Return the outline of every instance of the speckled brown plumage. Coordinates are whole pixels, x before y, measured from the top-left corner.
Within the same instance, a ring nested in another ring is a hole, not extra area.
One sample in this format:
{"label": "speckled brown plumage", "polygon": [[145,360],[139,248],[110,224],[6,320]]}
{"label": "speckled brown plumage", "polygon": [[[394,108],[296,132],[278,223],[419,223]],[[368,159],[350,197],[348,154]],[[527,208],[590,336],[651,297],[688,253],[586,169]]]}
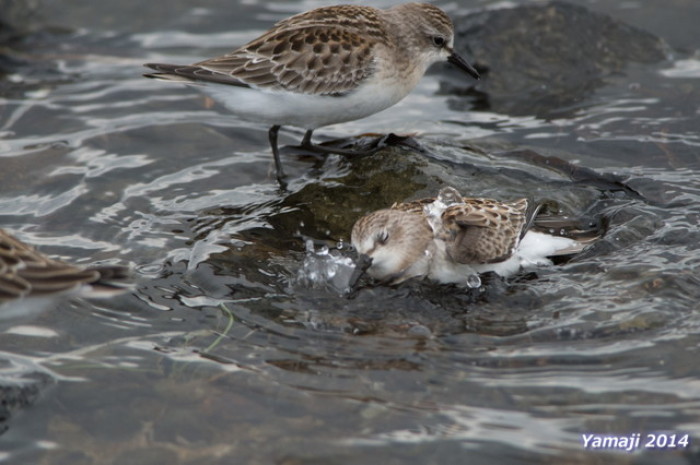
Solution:
{"label": "speckled brown plumage", "polygon": [[[576,254],[597,238],[597,234],[573,234],[569,237],[560,237],[540,228],[531,229],[537,221],[538,208],[529,208],[528,201],[524,198],[506,202],[483,198],[463,197],[454,188],[443,188],[437,197],[395,204],[389,208],[373,212],[359,219],[354,225],[351,237],[353,245],[360,254],[368,256],[372,261],[367,273],[384,282],[397,283],[410,278],[427,276],[440,282],[465,282],[468,276],[489,270],[507,276],[514,273],[522,266],[550,263],[546,257]],[[578,232],[580,222],[560,216],[556,224],[573,227]],[[545,223],[554,225],[553,218],[548,217]]]}
{"label": "speckled brown plumage", "polygon": [[264,34],[230,53],[188,65],[153,63],[144,64],[157,72],[143,74],[148,78],[196,85],[243,119],[270,124],[269,137],[280,184],[285,185],[277,142],[279,127],[289,125],[307,129],[302,146],[326,153],[328,148],[311,145],[311,133],[318,127],[360,119],[386,109],[404,98],[418,83],[430,65],[446,60],[477,79],[479,73],[453,50],[454,34],[453,25],[448,16],[436,6],[425,3],[406,3],[382,10],[370,6],[344,5],[319,8],[280,21]]}
{"label": "speckled brown plumage", "polygon": [[491,199],[463,198],[463,204],[448,207],[442,215],[442,219],[445,232],[449,234],[447,252],[456,263],[491,263],[498,262],[510,257],[522,233],[523,228],[526,222],[526,215],[528,204],[526,199],[522,199],[512,202],[499,202]]}
{"label": "speckled brown plumage", "polygon": [[88,284],[112,287],[116,290],[125,287],[121,285],[112,286],[121,281],[126,277],[126,269],[122,267],[112,266],[89,268],[74,265],[61,261],[52,259],[40,253],[33,247],[22,242],[4,230],[0,229],[0,303],[10,300],[25,297],[36,297],[60,293]]}
{"label": "speckled brown plumage", "polygon": [[374,72],[372,48],[386,35],[381,31],[369,28],[348,28],[320,17],[317,22],[311,19],[295,22],[294,18],[303,20],[304,14],[278,23],[271,31],[230,54],[200,62],[193,65],[209,71],[225,74],[246,84],[264,88],[273,88],[302,93],[326,95],[340,95],[355,88],[359,83]]}
{"label": "speckled brown plumage", "polygon": [[[509,257],[521,234],[525,224],[528,207],[527,198],[509,202],[501,202],[493,199],[466,197],[459,197],[462,203],[447,207],[441,216],[444,229],[441,233],[448,242],[448,253],[457,263],[491,263],[501,261]],[[425,206],[433,203],[437,199],[433,197],[392,205],[392,209],[423,215]]]}
{"label": "speckled brown plumage", "polygon": [[[445,36],[446,41],[452,41],[453,25],[448,16],[438,8],[430,4],[412,3],[385,10],[368,6],[346,5],[324,7],[298,14],[278,22],[263,35],[228,54],[189,65],[174,65],[154,63],[145,64],[160,73],[145,76],[164,79],[171,78],[241,86],[253,86],[264,89],[281,90],[305,94],[338,96],[351,91],[376,72],[377,60],[391,49],[392,68],[403,68],[416,58],[416,52],[420,49],[433,47],[430,42],[431,32],[426,30],[425,35],[416,33],[421,29],[426,29],[425,23]],[[400,28],[398,23],[406,23]],[[391,56],[383,56],[382,61]],[[379,45],[383,51],[376,50]]]}

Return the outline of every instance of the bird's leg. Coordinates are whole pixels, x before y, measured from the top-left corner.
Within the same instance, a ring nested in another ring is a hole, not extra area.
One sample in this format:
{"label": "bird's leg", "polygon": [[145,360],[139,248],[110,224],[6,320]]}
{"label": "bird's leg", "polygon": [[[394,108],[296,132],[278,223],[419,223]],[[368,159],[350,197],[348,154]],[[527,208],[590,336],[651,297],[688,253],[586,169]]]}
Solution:
{"label": "bird's leg", "polygon": [[279,125],[273,125],[269,130],[269,140],[272,150],[275,164],[276,172],[276,177],[278,182],[283,189],[286,189],[286,182],[284,181],[285,175],[282,167],[277,140],[279,130],[281,126]]}

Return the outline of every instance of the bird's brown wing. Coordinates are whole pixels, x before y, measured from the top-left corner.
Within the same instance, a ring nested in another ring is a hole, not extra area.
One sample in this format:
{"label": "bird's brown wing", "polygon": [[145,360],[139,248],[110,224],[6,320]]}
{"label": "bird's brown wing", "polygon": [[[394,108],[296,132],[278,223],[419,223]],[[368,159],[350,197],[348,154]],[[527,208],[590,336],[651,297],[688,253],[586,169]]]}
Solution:
{"label": "bird's brown wing", "polygon": [[130,284],[130,278],[126,268],[118,266],[107,266],[91,268],[87,268],[48,258],[32,247],[20,241],[0,228],[0,303],[8,300],[30,296],[39,296],[67,291],[84,284],[90,284],[106,293],[125,291]]}
{"label": "bird's brown wing", "polygon": [[227,75],[254,87],[278,89],[304,94],[341,95],[353,90],[365,79],[374,72],[373,54],[372,49],[376,44],[376,40],[333,25],[311,25],[303,27],[285,28],[272,31],[231,53],[223,56],[194,64],[204,70]]}
{"label": "bird's brown wing", "polygon": [[0,301],[31,295],[39,295],[71,289],[81,284],[97,280],[100,275],[97,271],[91,270],[50,259],[36,251],[33,247],[23,243],[4,231],[0,229]]}
{"label": "bird's brown wing", "polygon": [[477,198],[464,198],[464,203],[451,206],[445,209],[442,215],[443,232],[447,252],[454,261],[465,264],[474,263],[493,263],[502,261],[510,257],[518,242],[526,220],[527,200],[523,199],[512,202],[499,202],[494,200]]}
{"label": "bird's brown wing", "polygon": [[144,76],[169,80],[225,84],[316,95],[343,95],[355,89],[367,78],[374,73],[375,67],[373,49],[380,40],[379,35],[365,35],[355,28],[344,27],[340,24],[328,24],[302,20],[302,18],[293,23],[282,21],[261,37],[228,54],[189,65],[175,65],[151,63],[145,65],[159,72]]}

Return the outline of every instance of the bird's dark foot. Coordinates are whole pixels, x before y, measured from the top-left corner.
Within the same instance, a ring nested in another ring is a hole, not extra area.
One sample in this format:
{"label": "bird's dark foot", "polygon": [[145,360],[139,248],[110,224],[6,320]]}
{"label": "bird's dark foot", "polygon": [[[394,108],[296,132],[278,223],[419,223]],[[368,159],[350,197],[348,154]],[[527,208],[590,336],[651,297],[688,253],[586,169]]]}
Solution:
{"label": "bird's dark foot", "polygon": [[288,192],[288,184],[286,179],[287,179],[286,175],[277,175],[276,178],[277,181],[279,186],[280,192],[285,193],[283,192]]}
{"label": "bird's dark foot", "polygon": [[349,138],[332,141],[321,144],[316,144],[312,143],[308,131],[299,148],[309,152],[323,154],[337,154],[349,157],[361,157],[371,155],[387,147],[398,146],[423,153],[423,150],[414,138],[410,136],[401,136],[391,133],[384,135],[371,133]]}
{"label": "bird's dark foot", "polygon": [[336,154],[351,157],[358,157],[371,155],[375,153],[383,147],[378,146],[358,149],[354,149],[346,148],[334,145],[325,145],[309,143],[298,146],[303,150],[319,154]]}

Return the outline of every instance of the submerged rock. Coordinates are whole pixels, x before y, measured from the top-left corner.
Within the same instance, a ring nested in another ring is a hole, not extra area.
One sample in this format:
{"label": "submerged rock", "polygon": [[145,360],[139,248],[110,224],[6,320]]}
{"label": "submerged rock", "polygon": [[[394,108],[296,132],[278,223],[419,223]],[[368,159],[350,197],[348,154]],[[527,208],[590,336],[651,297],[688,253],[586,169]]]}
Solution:
{"label": "submerged rock", "polygon": [[41,5],[40,0],[0,0],[0,44],[5,45],[9,42],[19,38],[39,28],[37,19],[39,10]]}
{"label": "submerged rock", "polygon": [[44,0],[0,0],[0,96],[8,98],[23,98],[26,92],[65,82],[68,78],[57,66],[57,60],[49,59],[36,51],[43,45],[49,43],[58,43],[62,39],[54,34],[60,30],[48,26],[41,14]]}
{"label": "submerged rock", "polygon": [[481,97],[479,104],[485,109],[509,114],[546,116],[547,112],[578,102],[604,82],[604,78],[620,72],[631,62],[652,63],[666,59],[667,46],[663,41],[650,33],[625,24],[606,15],[589,11],[582,7],[557,1],[542,5],[530,5],[490,10],[455,18],[456,32],[456,48],[474,60],[476,67],[483,72],[483,77],[473,90],[467,90],[464,80],[449,72],[441,83],[444,93],[470,94]]}

